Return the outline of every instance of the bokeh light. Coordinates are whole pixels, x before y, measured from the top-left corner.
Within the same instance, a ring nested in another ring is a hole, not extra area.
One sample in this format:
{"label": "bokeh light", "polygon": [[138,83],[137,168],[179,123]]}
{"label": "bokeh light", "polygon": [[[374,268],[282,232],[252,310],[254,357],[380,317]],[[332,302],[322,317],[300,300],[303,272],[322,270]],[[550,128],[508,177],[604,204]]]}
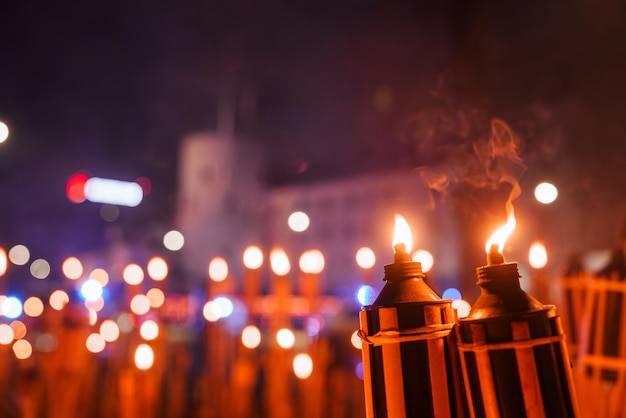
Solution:
{"label": "bokeh light", "polygon": [[442,295],[442,299],[446,300],[450,300],[454,301],[455,300],[462,299],[462,297],[461,293],[458,289],[454,288],[449,288],[445,290],[444,291]]}
{"label": "bokeh light", "polygon": [[114,320],[107,319],[102,322],[99,329],[99,332],[102,336],[106,342],[113,342],[117,340],[120,334],[120,330],[118,325]]}
{"label": "bokeh light", "polygon": [[102,296],[94,300],[85,300],[84,304],[87,309],[90,309],[96,311],[94,312],[99,312],[104,308],[105,304],[104,298]]}
{"label": "bokeh light", "polygon": [[313,368],[313,362],[311,358],[308,354],[304,353],[300,353],[295,356],[293,360],[293,370],[295,375],[300,379],[304,379],[308,378],[312,374]]}
{"label": "bokeh light", "polygon": [[103,288],[99,281],[92,279],[88,279],[82,284],[80,288],[80,292],[83,298],[87,301],[94,301],[99,300],[103,293]]}
{"label": "bokeh light", "polygon": [[125,282],[130,285],[137,285],[143,282],[144,277],[144,273],[142,268],[138,264],[131,263],[126,266],[123,271],[122,275]]}
{"label": "bokeh light", "polygon": [[426,250],[420,249],[415,251],[413,255],[412,260],[416,262],[420,262],[422,266],[422,271],[425,273],[429,272],[432,268],[434,264],[434,258],[431,253]]}
{"label": "bokeh light", "polygon": [[261,342],[261,338],[262,338],[260,330],[256,326],[252,325],[247,325],[242,331],[241,335],[241,339],[242,343],[246,348],[253,349],[259,346]]}
{"label": "bokeh light", "polygon": [[18,298],[14,296],[10,296],[3,300],[0,306],[1,312],[2,310],[3,315],[9,318],[14,319],[20,316],[23,311],[23,307],[22,303]]}
{"label": "bokeh light", "polygon": [[184,245],[185,240],[183,234],[176,230],[171,230],[166,233],[163,238],[163,243],[166,249],[173,251],[177,251],[181,249]]}
{"label": "bokeh light", "polygon": [[6,252],[4,248],[0,246],[0,276],[2,276],[6,273],[8,266],[8,257]]}
{"label": "bokeh light", "polygon": [[371,286],[367,285],[363,285],[359,287],[356,293],[356,298],[360,305],[367,306],[372,304],[376,298],[376,293],[375,289]]}
{"label": "bokeh light", "polygon": [[376,261],[376,256],[372,249],[368,247],[361,247],[356,251],[355,258],[357,265],[363,269],[369,269],[373,267]]}
{"label": "bokeh light", "polygon": [[43,313],[44,309],[44,305],[43,301],[39,298],[35,296],[31,296],[25,301],[23,306],[24,312],[27,316],[32,317],[39,317]]}
{"label": "bokeh light", "polygon": [[98,320],[98,315],[96,311],[94,309],[88,308],[88,324],[92,326],[96,324]]}
{"label": "bokeh light", "polygon": [[220,318],[224,318],[228,317],[233,313],[234,309],[234,304],[229,298],[222,296],[214,298],[213,302],[217,307],[217,312],[219,312]]}
{"label": "bokeh light", "polygon": [[36,259],[31,263],[30,268],[30,272],[32,276],[38,279],[43,279],[47,278],[50,273],[50,266],[48,262],[44,259]]}
{"label": "bokeh light", "polygon": [[250,246],[245,249],[243,256],[243,262],[245,267],[249,269],[254,270],[260,268],[263,263],[263,253],[259,247],[255,246]]}
{"label": "bokeh light", "polygon": [[153,340],[157,338],[159,334],[159,326],[157,322],[153,320],[148,319],[141,324],[140,329],[140,334],[143,339],[149,341]]}
{"label": "bokeh light", "polygon": [[120,313],[116,321],[119,328],[122,333],[128,333],[132,331],[134,327],[133,317],[127,312]]}
{"label": "bokeh light", "polygon": [[66,184],[66,195],[69,200],[74,203],[83,203],[86,199],[85,190],[85,186],[88,180],[89,180],[88,176],[82,173],[78,173],[71,176],[68,180]]}
{"label": "bokeh light", "polygon": [[56,310],[63,310],[65,306],[69,303],[69,298],[68,294],[64,291],[59,289],[52,292],[49,298],[49,303],[52,308]]}
{"label": "bokeh light", "polygon": [[62,266],[62,272],[68,279],[75,280],[79,279],[83,273],[83,266],[81,262],[78,258],[74,257],[68,257],[63,261]]}
{"label": "bokeh light", "polygon": [[14,341],[14,332],[12,328],[7,324],[0,324],[0,344],[5,345],[7,345]]}
{"label": "bokeh light", "polygon": [[28,359],[32,355],[33,349],[31,344],[27,340],[22,339],[15,341],[12,347],[13,352],[16,358],[21,360]]}
{"label": "bokeh light", "polygon": [[350,340],[353,347],[360,350],[362,349],[362,341],[359,335],[358,334],[359,331],[357,330],[351,334]]}
{"label": "bokeh light", "polygon": [[157,288],[151,288],[146,292],[146,296],[148,299],[152,308],[159,308],[164,305],[165,299],[165,295],[163,291],[161,289]]}
{"label": "bokeh light", "polygon": [[102,352],[105,348],[106,342],[102,335],[98,333],[91,333],[87,338],[85,345],[90,352],[94,353],[98,353]]}
{"label": "bokeh light", "polygon": [[136,294],[138,295],[133,296],[130,302],[130,308],[131,312],[137,315],[143,315],[149,312],[151,307],[150,302],[146,295],[140,294]]}
{"label": "bokeh light", "polygon": [[550,183],[544,182],[539,184],[535,187],[534,192],[535,199],[539,202],[543,204],[548,204],[552,203],[557,199],[558,195],[558,190],[555,185]]}
{"label": "bokeh light", "polygon": [[212,301],[207,301],[209,302],[206,302],[203,308],[203,316],[206,320],[210,322],[214,322],[219,320],[221,316],[220,314],[220,310],[219,306]]}
{"label": "bokeh light", "polygon": [[297,211],[290,214],[287,222],[290,229],[296,232],[303,232],[307,230],[310,224],[309,216],[305,212]]}
{"label": "bokeh light", "polygon": [[301,256],[299,260],[299,266],[302,272],[310,274],[318,274],[322,272],[325,266],[324,256],[321,251],[316,249],[312,249],[304,252]]}
{"label": "bokeh light", "polygon": [[19,244],[12,247],[9,251],[8,255],[9,259],[13,264],[18,265],[24,265],[29,262],[30,256],[30,252],[26,246]]}
{"label": "bokeh light", "polygon": [[363,362],[359,362],[355,367],[354,371],[356,376],[361,380],[364,380],[364,367]]}
{"label": "bokeh light", "polygon": [[0,122],[0,143],[3,143],[8,139],[9,135],[9,128],[7,124],[1,121]]}
{"label": "bokeh light", "polygon": [[278,344],[281,348],[288,349],[294,346],[295,342],[295,337],[294,332],[287,328],[282,328],[276,332],[276,340]]}
{"label": "bokeh light", "polygon": [[140,344],[137,348],[135,352],[134,359],[136,367],[141,370],[146,370],[151,368],[154,362],[154,353],[152,349],[149,345],[145,344]]}
{"label": "bokeh light", "polygon": [[23,339],[26,335],[27,331],[27,327],[26,326],[23,322],[19,320],[14,320],[16,321],[12,321],[9,325],[13,330],[14,334],[14,339],[18,340],[19,339]]}
{"label": "bokeh light", "polygon": [[98,281],[102,286],[102,287],[106,286],[109,282],[109,275],[106,270],[105,270],[101,268],[96,268],[90,272],[88,276],[90,279],[94,279]]}
{"label": "bokeh light", "polygon": [[546,266],[548,261],[548,256],[547,251],[545,247],[541,242],[535,242],[530,246],[528,255],[530,266],[536,269],[540,269]]}
{"label": "bokeh light", "polygon": [[278,276],[284,276],[288,274],[291,270],[291,266],[288,258],[284,250],[278,248],[274,248],[270,253],[270,261],[271,269],[274,274]]}
{"label": "bokeh light", "polygon": [[457,299],[452,302],[452,307],[456,309],[458,318],[464,318],[468,316],[471,310],[471,305],[466,301],[461,299]]}
{"label": "bokeh light", "polygon": [[164,281],[168,274],[168,264],[163,258],[155,256],[150,259],[147,264],[147,271],[150,278],[156,281]]}
{"label": "bokeh light", "polygon": [[228,276],[228,265],[225,259],[221,257],[214,257],[210,262],[208,268],[208,274],[210,279],[215,282],[221,282],[225,280]]}

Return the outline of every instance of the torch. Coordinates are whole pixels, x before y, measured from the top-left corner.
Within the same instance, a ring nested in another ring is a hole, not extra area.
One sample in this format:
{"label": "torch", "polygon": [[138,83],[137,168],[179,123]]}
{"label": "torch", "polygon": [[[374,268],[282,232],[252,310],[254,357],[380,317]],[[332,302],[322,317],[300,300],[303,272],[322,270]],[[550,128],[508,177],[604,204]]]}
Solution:
{"label": "torch", "polygon": [[506,263],[502,254],[504,243],[515,227],[515,217],[511,209],[506,225],[498,229],[487,243],[487,265],[477,268],[477,275],[481,293],[467,317],[458,321],[458,341],[463,375],[471,417],[504,418],[553,418],[578,416],[570,363],[561,324],[554,306],[544,305],[522,290],[520,286],[517,263]]}
{"label": "torch", "polygon": [[399,214],[395,218],[394,247],[395,255],[393,263],[384,266],[386,284],[372,304],[361,309],[359,334],[362,340],[366,413],[368,418],[443,417],[463,416],[462,391],[454,372],[458,370],[452,351],[456,349],[452,331],[455,323],[455,314],[450,301],[443,300],[425,283],[421,263],[410,260],[411,233],[407,223]]}

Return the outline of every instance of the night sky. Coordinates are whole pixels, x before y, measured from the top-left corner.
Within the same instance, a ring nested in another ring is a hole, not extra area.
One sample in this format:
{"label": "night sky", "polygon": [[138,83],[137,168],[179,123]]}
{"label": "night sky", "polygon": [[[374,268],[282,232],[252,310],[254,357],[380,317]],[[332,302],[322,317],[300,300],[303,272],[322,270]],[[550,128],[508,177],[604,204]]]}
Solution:
{"label": "night sky", "polygon": [[0,146],[1,233],[6,246],[29,239],[38,242],[39,251],[69,251],[100,246],[106,225],[99,217],[97,204],[71,204],[65,197],[65,181],[80,169],[97,176],[131,180],[144,175],[152,180],[153,190],[139,208],[121,210],[119,225],[132,225],[138,235],[156,225],[168,226],[174,214],[178,141],[190,132],[216,129],[218,109],[226,97],[236,97],[238,109],[237,134],[266,148],[268,164],[264,176],[269,185],[308,181],[392,168],[433,167],[451,177],[451,192],[469,187],[493,187],[465,164],[473,153],[472,142],[486,136],[489,120],[495,116],[509,123],[520,139],[519,154],[528,168],[524,179],[566,175],[571,193],[592,193],[598,200],[623,210],[624,160],[626,144],[626,7],[622,1],[554,1],[498,2],[337,0],[333,1],[189,1],[181,2],[42,2],[4,1],[0,6],[0,118],[12,128],[9,140]]}

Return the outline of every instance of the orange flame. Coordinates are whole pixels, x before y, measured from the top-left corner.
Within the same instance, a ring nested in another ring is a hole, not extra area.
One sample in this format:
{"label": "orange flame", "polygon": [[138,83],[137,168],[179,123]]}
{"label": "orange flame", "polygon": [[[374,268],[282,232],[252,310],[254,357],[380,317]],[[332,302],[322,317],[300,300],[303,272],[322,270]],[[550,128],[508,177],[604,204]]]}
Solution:
{"label": "orange flame", "polygon": [[407,253],[411,254],[410,253],[412,245],[412,237],[410,228],[407,222],[404,217],[398,214],[395,214],[394,219],[395,224],[394,231],[394,235],[392,247],[395,247],[395,245],[400,243],[405,244]]}
{"label": "orange flame", "polygon": [[516,221],[512,204],[511,205],[509,200],[507,203],[507,207],[509,213],[508,218],[506,224],[498,228],[491,236],[487,241],[485,249],[486,249],[486,253],[489,253],[491,248],[494,244],[498,246],[498,252],[502,254],[505,243],[515,228],[516,224]]}

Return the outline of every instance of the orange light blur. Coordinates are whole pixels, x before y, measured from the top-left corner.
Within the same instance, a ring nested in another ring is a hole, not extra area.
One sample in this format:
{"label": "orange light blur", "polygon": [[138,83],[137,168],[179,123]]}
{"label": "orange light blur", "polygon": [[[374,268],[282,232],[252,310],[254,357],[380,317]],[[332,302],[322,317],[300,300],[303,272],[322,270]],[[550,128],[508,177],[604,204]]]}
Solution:
{"label": "orange light blur", "polygon": [[141,370],[146,370],[151,368],[154,362],[154,353],[152,349],[149,345],[145,344],[140,344],[137,348],[135,352],[134,359],[136,367]]}
{"label": "orange light blur", "polygon": [[406,247],[406,251],[409,253],[411,252],[412,244],[412,236],[410,228],[405,218],[399,214],[395,214],[394,219],[394,233],[392,249],[397,244],[403,243]]}
{"label": "orange light blur", "polygon": [[263,253],[259,247],[255,246],[250,246],[245,249],[243,256],[243,262],[245,267],[251,270],[255,270],[261,267],[263,263]]}
{"label": "orange light blur", "polygon": [[144,274],[143,270],[139,265],[135,264],[128,264],[124,269],[122,275],[125,282],[130,285],[136,285],[141,284],[144,278]]}
{"label": "orange light blur", "polygon": [[61,290],[55,290],[50,296],[49,303],[52,308],[56,310],[63,310],[65,306],[69,303],[69,296],[65,291]]}
{"label": "orange light blur", "polygon": [[498,245],[498,251],[501,255],[503,252],[504,246],[507,240],[510,236],[515,228],[516,222],[513,209],[511,208],[506,224],[498,228],[491,236],[487,241],[485,248],[488,254],[492,245]]}
{"label": "orange light blur", "polygon": [[26,335],[27,331],[27,327],[26,326],[22,321],[16,320],[11,322],[9,325],[13,330],[14,334],[14,339],[19,340],[19,339],[23,339]]}
{"label": "orange light blur", "polygon": [[362,247],[357,250],[355,257],[358,266],[364,269],[369,269],[373,267],[376,261],[376,257],[374,252],[368,247]]}
{"label": "orange light blur", "polygon": [[8,257],[6,251],[3,247],[0,247],[0,276],[4,275],[6,273],[8,266]]}
{"label": "orange light blur", "polygon": [[313,363],[312,359],[308,354],[304,353],[300,353],[294,357],[293,362],[293,370],[295,375],[300,379],[304,379],[308,378],[312,374],[313,368]]}
{"label": "orange light blur", "polygon": [[130,305],[130,311],[137,315],[141,315],[145,314],[149,311],[151,306],[149,300],[147,296],[142,294],[139,294],[134,296],[131,300]]}
{"label": "orange light blur", "polygon": [[350,340],[353,347],[360,350],[362,349],[362,341],[359,335],[358,334],[358,330],[352,333],[351,336]]}
{"label": "orange light blur", "polygon": [[284,250],[280,248],[273,248],[270,253],[270,263],[273,273],[279,276],[284,276],[288,274],[291,270],[291,266],[288,258]]}
{"label": "orange light blur", "polygon": [[163,258],[155,256],[150,259],[147,264],[147,271],[150,278],[156,281],[161,281],[165,280],[168,274],[168,264]]}
{"label": "orange light blur", "polygon": [[548,256],[547,251],[545,247],[542,243],[538,242],[534,242],[530,247],[529,252],[529,262],[531,266],[536,269],[542,268],[546,266],[548,261]]}
{"label": "orange light blur", "polygon": [[241,339],[242,343],[246,348],[253,349],[259,346],[261,342],[262,336],[260,330],[256,326],[252,325],[247,325],[242,331],[241,335]]}
{"label": "orange light blur", "polygon": [[102,336],[106,342],[112,342],[118,339],[120,334],[120,330],[116,322],[112,320],[108,319],[103,321],[100,327],[99,331]]}
{"label": "orange light blur", "polygon": [[164,305],[165,299],[165,295],[164,293],[161,289],[157,288],[152,288],[147,291],[146,295],[149,301],[152,308],[159,308]]}
{"label": "orange light blur", "polygon": [[158,337],[160,329],[158,323],[153,320],[146,320],[141,324],[140,329],[140,334],[143,339],[149,341],[156,339]]}
{"label": "orange light blur", "polygon": [[90,309],[96,311],[94,312],[99,312],[104,308],[105,304],[104,298],[102,297],[101,297],[96,300],[90,301],[85,301],[84,304],[87,309]]}
{"label": "orange light blur", "polygon": [[412,260],[418,262],[420,262],[422,266],[422,270],[424,273],[429,272],[432,268],[434,264],[434,258],[431,253],[425,250],[421,249],[416,251],[413,255]]}
{"label": "orange light blur", "polygon": [[62,269],[63,273],[68,279],[75,280],[79,279],[83,273],[83,267],[81,262],[78,258],[74,257],[68,257],[63,261],[62,265]]}
{"label": "orange light blur", "polygon": [[209,277],[212,281],[219,282],[224,281],[228,276],[228,264],[224,258],[220,257],[214,257],[210,262],[208,267],[208,271]]}
{"label": "orange light blur", "polygon": [[96,268],[89,273],[89,278],[98,281],[103,287],[107,285],[109,281],[109,274],[104,269],[100,268]]}
{"label": "orange light blur", "polygon": [[307,273],[314,274],[318,274],[322,272],[325,266],[324,256],[321,251],[316,249],[312,249],[304,252],[301,256],[299,260],[299,266],[303,273]]}
{"label": "orange light blur", "polygon": [[32,355],[33,349],[31,344],[27,340],[21,339],[14,342],[12,349],[17,359],[24,360],[22,359],[27,359]]}
{"label": "orange light blur", "polygon": [[106,345],[106,342],[102,336],[98,333],[93,333],[88,336],[85,344],[88,350],[93,353],[99,353],[103,351]]}
{"label": "orange light blur", "polygon": [[44,303],[38,297],[32,296],[27,299],[24,303],[23,307],[25,315],[32,317],[39,317],[43,313],[44,309]]}

